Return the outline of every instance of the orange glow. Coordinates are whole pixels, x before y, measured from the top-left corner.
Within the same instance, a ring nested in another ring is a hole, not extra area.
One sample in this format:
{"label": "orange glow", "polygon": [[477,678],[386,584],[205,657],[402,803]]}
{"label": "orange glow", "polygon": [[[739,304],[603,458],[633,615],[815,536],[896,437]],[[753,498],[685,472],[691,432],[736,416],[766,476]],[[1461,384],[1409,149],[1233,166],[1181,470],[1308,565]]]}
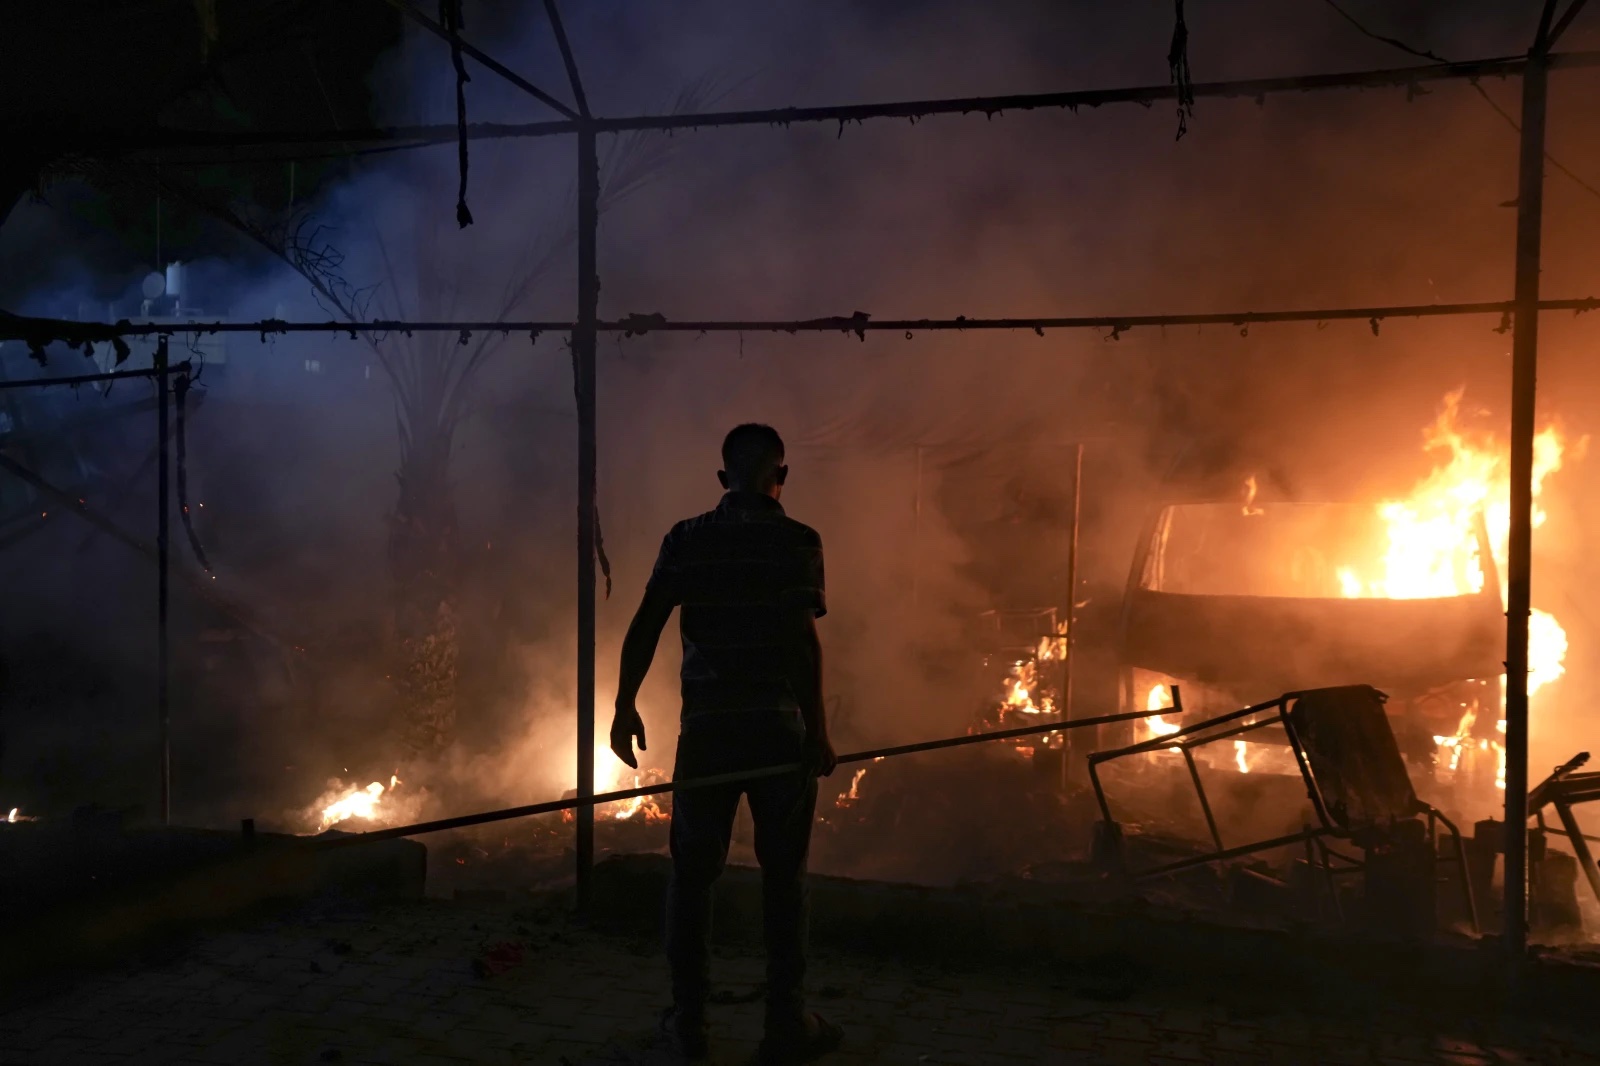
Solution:
{"label": "orange glow", "polygon": [[380,819],[383,812],[382,804],[384,795],[400,784],[398,777],[392,774],[388,787],[375,781],[363,788],[337,788],[322,797],[317,804],[321,809],[319,832],[323,832],[350,819],[373,821]]}
{"label": "orange glow", "polygon": [[[1440,454],[1443,461],[1415,485],[1406,499],[1383,501],[1377,508],[1388,542],[1378,566],[1366,571],[1346,566],[1337,572],[1343,596],[1403,599],[1469,595],[1483,591],[1485,578],[1476,523],[1481,515],[1500,580],[1501,601],[1505,603],[1510,521],[1509,454],[1491,434],[1470,434],[1459,425],[1462,389],[1445,395],[1437,420],[1424,430],[1424,451]],[[1530,696],[1564,674],[1568,641],[1565,631],[1553,615],[1535,608],[1530,615],[1528,692]],[[1535,435],[1532,476],[1533,528],[1543,527],[1548,515],[1537,503],[1547,479],[1561,469],[1569,450],[1565,437],[1556,426],[1547,426]],[[1457,769],[1478,712],[1470,706],[1452,736],[1434,739],[1449,754],[1448,767]],[[1486,748],[1499,752],[1498,786],[1504,788],[1504,750],[1497,742],[1485,741]],[[1571,452],[1579,457],[1588,440],[1584,437]]]}

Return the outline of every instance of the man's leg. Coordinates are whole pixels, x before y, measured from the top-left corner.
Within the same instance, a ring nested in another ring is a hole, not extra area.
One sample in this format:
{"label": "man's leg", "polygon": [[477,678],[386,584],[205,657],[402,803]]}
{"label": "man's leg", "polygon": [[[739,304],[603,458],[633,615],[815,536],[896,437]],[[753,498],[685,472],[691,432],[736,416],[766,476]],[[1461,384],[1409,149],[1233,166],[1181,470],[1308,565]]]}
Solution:
{"label": "man's leg", "polygon": [[804,980],[806,966],[807,894],[805,878],[817,793],[817,779],[806,773],[752,782],[748,791],[755,829],[755,849],[762,871],[765,941],[767,956],[767,1031],[796,1024],[805,1019]]}
{"label": "man's leg", "polygon": [[[713,886],[724,867],[740,794],[738,785],[691,790],[674,795],[670,832],[670,847],[673,863],[667,903],[666,946],[672,978],[674,1004],[682,1025],[703,1026],[710,985],[708,936],[710,931]],[[686,760],[682,744],[674,777],[685,778],[702,775],[692,755]]]}

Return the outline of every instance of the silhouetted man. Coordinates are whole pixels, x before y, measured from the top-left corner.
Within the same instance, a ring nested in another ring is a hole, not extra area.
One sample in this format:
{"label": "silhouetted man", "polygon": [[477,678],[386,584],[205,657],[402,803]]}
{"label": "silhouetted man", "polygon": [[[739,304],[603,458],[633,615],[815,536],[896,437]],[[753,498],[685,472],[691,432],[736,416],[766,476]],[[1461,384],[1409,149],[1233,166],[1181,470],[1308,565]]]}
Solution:
{"label": "silhouetted man", "polygon": [[667,950],[674,989],[669,1031],[690,1059],[707,1055],[711,889],[724,867],[740,796],[747,796],[754,822],[756,854],[762,871],[767,972],[767,1014],[761,1057],[766,1062],[806,1062],[840,1045],[841,1030],[804,1007],[805,872],[817,793],[816,776],[830,774],[836,764],[823,713],[821,648],[814,621],[825,613],[822,546],[817,532],[787,517],[778,500],[787,476],[782,439],[767,425],[744,424],[733,429],[724,440],[718,478],[726,492],[715,510],[677,524],[665,538],[653,573],[624,642],[611,748],[629,767],[637,767],[632,741],[645,748],[644,728],[635,701],[671,611],[681,606],[682,714],[674,779],[687,779],[779,764],[803,764],[804,772],[675,793],[670,836],[673,870],[667,905]]}

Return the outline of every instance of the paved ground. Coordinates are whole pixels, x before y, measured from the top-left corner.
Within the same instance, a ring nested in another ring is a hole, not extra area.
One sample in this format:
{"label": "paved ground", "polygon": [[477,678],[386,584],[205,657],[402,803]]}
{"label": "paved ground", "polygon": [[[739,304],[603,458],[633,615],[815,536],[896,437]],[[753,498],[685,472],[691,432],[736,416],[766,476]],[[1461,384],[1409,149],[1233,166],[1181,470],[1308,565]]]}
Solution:
{"label": "paved ground", "polygon": [[[101,975],[0,1011],[0,1065],[23,1066],[142,1063],[277,1064],[664,1064],[671,1061],[652,1035],[664,998],[664,965],[650,946],[577,930],[558,915],[510,902],[469,903],[429,901],[359,914],[303,915],[202,938],[161,964]],[[839,1063],[1252,1063],[1600,1063],[1600,1026],[1586,1032],[1532,1024],[1513,1034],[1493,1020],[1420,1016],[1416,1011],[1317,1019],[1227,990],[1226,996],[1139,992],[1120,1002],[1093,1001],[1027,973],[941,971],[884,960],[824,954],[815,965],[815,1003],[847,1027],[847,1050],[828,1061]],[[747,1062],[759,1033],[759,958],[735,951],[719,958],[718,1063]]]}

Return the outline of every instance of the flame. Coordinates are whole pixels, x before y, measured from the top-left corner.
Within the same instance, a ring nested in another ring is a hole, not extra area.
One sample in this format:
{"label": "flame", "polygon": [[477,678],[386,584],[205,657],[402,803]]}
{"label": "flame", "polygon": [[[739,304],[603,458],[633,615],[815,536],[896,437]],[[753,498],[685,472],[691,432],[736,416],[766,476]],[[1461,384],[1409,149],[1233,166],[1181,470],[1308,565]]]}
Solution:
{"label": "flame", "polygon": [[[664,783],[670,778],[660,769],[648,768],[641,771],[633,771],[619,760],[606,742],[597,740],[595,747],[595,760],[594,789],[597,794]],[[594,806],[596,820],[628,821],[637,818],[643,822],[666,821],[671,815],[660,807],[656,796],[640,796]],[[562,813],[563,821],[574,821],[574,812],[569,810]]]}
{"label": "flame", "polygon": [[13,824],[19,821],[20,808],[15,807],[11,808],[7,817],[6,821]]}
{"label": "flame", "polygon": [[835,805],[841,808],[847,808],[859,800],[859,785],[867,771],[865,767],[854,771],[848,791],[837,797]]}
{"label": "flame", "polygon": [[1246,480],[1244,484],[1245,496],[1243,504],[1243,515],[1247,517],[1265,514],[1263,509],[1253,505],[1258,493],[1258,485],[1256,476],[1252,474]]}
{"label": "flame", "polygon": [[1247,752],[1247,742],[1236,740],[1234,744],[1236,769],[1240,773],[1250,773],[1250,767]]}
{"label": "flame", "polygon": [[[1474,437],[1458,427],[1462,389],[1445,396],[1437,420],[1424,430],[1424,451],[1429,453],[1448,452],[1448,458],[1417,483],[1406,499],[1382,501],[1377,508],[1387,539],[1378,574],[1363,575],[1356,567],[1343,567],[1338,574],[1344,596],[1401,599],[1452,597],[1481,592],[1484,582],[1476,524],[1480,514],[1487,529],[1490,549],[1501,576],[1501,592],[1504,599],[1510,523],[1508,455],[1488,433]],[[1532,491],[1536,502],[1547,478],[1561,468],[1567,444],[1559,430],[1551,425],[1535,435]],[[1531,521],[1535,528],[1542,526],[1548,515],[1535,503]]]}
{"label": "flame", "polygon": [[[1164,716],[1156,715],[1143,720],[1148,739],[1173,734],[1182,728],[1181,723],[1167,721]],[[1146,710],[1156,710],[1172,706],[1167,694],[1167,686],[1159,683],[1150,688],[1146,701]],[[1182,750],[1175,747],[1166,750],[1177,753]]]}
{"label": "flame", "polygon": [[[1462,596],[1482,592],[1485,580],[1476,523],[1481,515],[1499,576],[1501,599],[1505,603],[1510,521],[1509,455],[1490,434],[1471,435],[1458,425],[1462,389],[1445,395],[1436,421],[1424,430],[1424,451],[1444,454],[1445,460],[1415,485],[1407,499],[1382,501],[1376,511],[1385,528],[1387,545],[1376,573],[1364,575],[1352,566],[1341,568],[1337,574],[1343,596],[1403,599]],[[1529,696],[1564,675],[1567,634],[1553,615],[1534,608],[1529,618]],[[1535,501],[1530,521],[1535,529],[1544,525],[1548,514],[1536,503],[1548,478],[1561,469],[1569,448],[1559,428],[1547,425],[1533,440],[1532,495]],[[1434,737],[1453,770],[1459,765],[1478,712],[1469,707],[1451,737]],[[1500,764],[1498,786],[1504,788],[1504,750],[1497,742],[1483,741],[1484,750],[1497,750]],[[1572,451],[1576,458],[1588,441],[1584,437]],[[1501,703],[1504,707],[1503,674]]]}
{"label": "flame", "polygon": [[323,796],[319,832],[325,832],[333,826],[353,818],[371,821],[380,817],[380,803],[385,793],[401,783],[396,774],[392,776],[387,789],[382,783],[374,781],[364,788],[347,788],[330,800],[328,796]]}
{"label": "flame", "polygon": [[1054,714],[1054,702],[1050,696],[1034,696],[1039,690],[1038,664],[1062,660],[1066,654],[1067,642],[1063,623],[1054,635],[1041,638],[1032,659],[1016,661],[1012,666],[1008,677],[1003,680],[1003,693],[1000,704],[1000,718],[1002,723],[1008,713],[1040,714]]}
{"label": "flame", "polygon": [[[629,820],[642,813],[641,821],[652,822],[665,820],[669,817],[660,807],[653,796],[640,796],[596,806],[596,818],[624,821]],[[666,777],[658,770],[651,769],[631,775],[631,785],[615,782],[607,791],[631,787],[635,788],[664,781]]]}
{"label": "flame", "polygon": [[1471,732],[1476,720],[1476,707],[1468,707],[1459,722],[1455,733],[1448,737],[1435,735],[1433,739],[1438,747],[1449,753],[1447,768],[1452,771],[1458,770],[1464,750],[1471,747]]}
{"label": "flame", "polygon": [[[1151,737],[1169,735],[1176,732],[1181,728],[1180,724],[1167,722],[1164,716],[1156,715],[1143,720]],[[1156,684],[1148,692],[1145,710],[1159,710],[1170,706],[1166,685]]]}

